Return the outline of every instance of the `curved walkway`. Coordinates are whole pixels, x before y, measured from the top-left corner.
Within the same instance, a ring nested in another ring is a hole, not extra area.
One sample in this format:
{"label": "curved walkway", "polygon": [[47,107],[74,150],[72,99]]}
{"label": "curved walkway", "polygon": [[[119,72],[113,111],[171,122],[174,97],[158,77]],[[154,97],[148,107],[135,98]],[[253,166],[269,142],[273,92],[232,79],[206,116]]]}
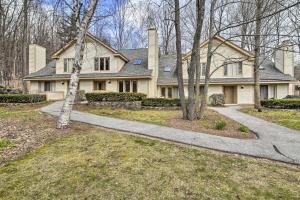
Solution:
{"label": "curved walkway", "polygon": [[[255,140],[245,140],[218,136],[202,133],[188,131],[162,126],[150,124],[107,117],[77,111],[73,111],[70,120],[82,122],[94,125],[117,130],[143,135],[186,144],[201,147],[233,153],[246,155],[296,164],[300,164],[300,132],[294,131],[248,115],[240,112],[233,107],[229,107],[227,108],[213,108],[217,111],[239,122],[258,134],[259,139]],[[41,111],[58,117],[63,102],[56,102],[40,109]]]}

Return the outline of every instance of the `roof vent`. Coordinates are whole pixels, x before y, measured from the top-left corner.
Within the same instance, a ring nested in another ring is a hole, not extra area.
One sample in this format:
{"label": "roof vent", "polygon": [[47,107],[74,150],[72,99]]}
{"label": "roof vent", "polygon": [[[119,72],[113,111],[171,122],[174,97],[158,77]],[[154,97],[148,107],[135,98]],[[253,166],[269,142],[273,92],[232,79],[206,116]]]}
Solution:
{"label": "roof vent", "polygon": [[134,61],[134,65],[141,65],[142,61],[140,58],[136,58]]}
{"label": "roof vent", "polygon": [[172,67],[170,66],[165,66],[164,68],[164,72],[171,72]]}

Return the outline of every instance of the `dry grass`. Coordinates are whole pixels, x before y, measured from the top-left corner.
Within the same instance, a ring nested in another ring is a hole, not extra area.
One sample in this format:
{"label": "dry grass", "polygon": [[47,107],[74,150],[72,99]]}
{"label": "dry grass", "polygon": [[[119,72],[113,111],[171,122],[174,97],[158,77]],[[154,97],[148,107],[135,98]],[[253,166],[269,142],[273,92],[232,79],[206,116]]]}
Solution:
{"label": "dry grass", "polygon": [[246,113],[263,119],[269,121],[273,122],[286,127],[300,131],[300,110],[290,110],[284,109],[286,110],[276,109],[263,109],[263,112],[257,112],[255,109],[247,107],[246,108],[242,108],[241,111]]}
{"label": "dry grass", "polygon": [[[28,107],[18,118],[15,114],[1,118],[1,120],[14,120],[22,123],[17,131],[19,139],[28,139],[28,134],[20,134],[28,130],[33,131],[33,135],[41,135],[49,139],[39,143],[41,147],[14,161],[6,162],[0,169],[0,199],[126,199],[300,199],[300,167],[269,161],[222,153],[209,150],[189,148],[187,146],[143,138],[118,132],[77,123],[72,124],[72,128],[62,132],[54,129],[55,122],[53,118],[37,112]],[[10,127],[5,129],[12,134],[16,130]],[[14,107],[10,112],[19,112],[21,109]],[[46,130],[54,136],[50,137],[42,132]],[[30,115],[34,116],[30,120],[26,120]],[[4,116],[3,107],[0,114]]]}
{"label": "dry grass", "polygon": [[0,199],[123,199],[300,199],[300,168],[284,164],[225,154],[207,150],[192,149],[179,145],[127,135],[98,128],[88,128],[85,130],[81,130],[49,144],[18,160],[10,163],[0,169]]}
{"label": "dry grass", "polygon": [[[187,130],[212,134],[221,136],[239,138],[255,138],[254,134],[250,132],[250,133],[241,132],[240,129],[241,125],[233,120],[227,118],[212,110],[208,109],[205,113],[204,119],[191,121],[181,119],[181,112],[178,110],[131,110],[123,109],[103,108],[87,105],[76,105],[74,109],[98,115],[106,116],[124,119],[143,122],[156,124],[166,126]],[[216,123],[221,121],[223,121],[227,124],[224,130],[216,130]]]}

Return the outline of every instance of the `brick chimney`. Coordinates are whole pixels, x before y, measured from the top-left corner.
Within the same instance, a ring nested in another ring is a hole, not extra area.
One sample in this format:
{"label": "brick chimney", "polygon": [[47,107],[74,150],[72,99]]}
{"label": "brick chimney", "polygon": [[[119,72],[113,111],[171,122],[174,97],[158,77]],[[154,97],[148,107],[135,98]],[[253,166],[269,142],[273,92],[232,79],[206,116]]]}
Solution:
{"label": "brick chimney", "polygon": [[281,46],[280,44],[275,51],[275,67],[285,74],[289,74],[294,77],[294,51],[293,44],[288,40],[281,42]]}
{"label": "brick chimney", "polygon": [[46,49],[43,47],[36,44],[30,44],[29,47],[29,74],[37,71],[45,67],[46,65]]}
{"label": "brick chimney", "polygon": [[158,38],[158,36],[156,28],[152,27],[148,29],[148,69],[152,70],[151,80],[149,86],[149,97],[157,97],[157,80],[158,76],[159,58]]}

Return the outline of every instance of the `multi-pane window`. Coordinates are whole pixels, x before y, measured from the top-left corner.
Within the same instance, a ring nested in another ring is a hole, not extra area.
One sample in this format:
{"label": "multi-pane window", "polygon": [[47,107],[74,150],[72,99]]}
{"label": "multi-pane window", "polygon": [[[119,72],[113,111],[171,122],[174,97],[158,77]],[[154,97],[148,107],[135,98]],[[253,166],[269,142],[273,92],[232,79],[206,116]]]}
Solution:
{"label": "multi-pane window", "polygon": [[224,76],[233,76],[242,75],[243,73],[243,64],[242,62],[238,62],[236,63],[225,63],[224,66]]}
{"label": "multi-pane window", "polygon": [[94,69],[95,71],[99,71],[110,70],[110,57],[95,57],[94,60]]}
{"label": "multi-pane window", "polygon": [[161,97],[168,98],[177,98],[178,96],[178,87],[161,87]]}
{"label": "multi-pane window", "polygon": [[74,58],[64,58],[64,72],[69,73],[73,72],[72,71],[72,70],[74,63]]}
{"label": "multi-pane window", "polygon": [[136,93],[138,90],[138,82],[135,80],[120,80],[118,83],[119,88],[119,92],[131,92]]}
{"label": "multi-pane window", "polygon": [[95,81],[94,84],[94,90],[106,90],[106,81]]}
{"label": "multi-pane window", "polygon": [[49,81],[45,81],[44,84],[44,91],[51,91],[51,82]]}

